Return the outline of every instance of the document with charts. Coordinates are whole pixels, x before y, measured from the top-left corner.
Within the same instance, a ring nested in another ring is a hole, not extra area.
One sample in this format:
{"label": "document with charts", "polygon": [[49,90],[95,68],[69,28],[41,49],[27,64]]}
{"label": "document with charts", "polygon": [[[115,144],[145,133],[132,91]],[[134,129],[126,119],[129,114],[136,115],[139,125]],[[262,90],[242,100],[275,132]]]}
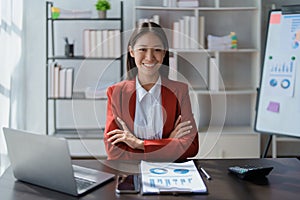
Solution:
{"label": "document with charts", "polygon": [[151,162],[141,161],[142,186],[142,194],[151,194],[174,193],[207,193],[207,188],[195,165],[193,161],[190,161],[182,163]]}

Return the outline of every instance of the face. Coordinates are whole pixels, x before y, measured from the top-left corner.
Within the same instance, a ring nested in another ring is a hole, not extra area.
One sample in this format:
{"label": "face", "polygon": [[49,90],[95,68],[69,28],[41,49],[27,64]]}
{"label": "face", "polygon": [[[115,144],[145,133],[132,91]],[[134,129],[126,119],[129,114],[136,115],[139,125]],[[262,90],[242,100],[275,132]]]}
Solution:
{"label": "face", "polygon": [[136,43],[133,47],[129,47],[130,55],[134,58],[136,65],[138,69],[138,76],[140,80],[143,79],[147,80],[150,79],[157,79],[159,75],[159,71],[158,71],[162,63],[166,52],[164,49],[163,44],[159,38],[158,36],[157,36],[153,33],[147,33],[143,35],[136,41]]}

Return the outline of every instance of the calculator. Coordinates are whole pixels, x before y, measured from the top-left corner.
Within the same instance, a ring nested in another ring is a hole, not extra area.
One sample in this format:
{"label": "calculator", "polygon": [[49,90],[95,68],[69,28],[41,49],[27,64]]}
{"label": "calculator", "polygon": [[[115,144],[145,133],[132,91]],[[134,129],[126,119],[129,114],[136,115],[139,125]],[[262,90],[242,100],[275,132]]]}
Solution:
{"label": "calculator", "polygon": [[237,175],[239,178],[244,179],[262,178],[263,178],[269,174],[272,171],[273,167],[255,166],[250,166],[246,165],[244,166],[233,166],[228,168],[228,171],[233,174]]}

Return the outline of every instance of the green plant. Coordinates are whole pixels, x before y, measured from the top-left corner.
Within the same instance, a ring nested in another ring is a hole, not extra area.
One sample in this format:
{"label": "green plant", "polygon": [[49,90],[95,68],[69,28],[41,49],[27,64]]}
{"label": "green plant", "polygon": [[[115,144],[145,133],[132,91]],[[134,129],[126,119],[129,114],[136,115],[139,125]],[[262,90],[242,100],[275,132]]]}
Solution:
{"label": "green plant", "polygon": [[109,10],[111,5],[110,6],[110,2],[106,0],[98,0],[96,4],[95,3],[96,10],[101,11]]}

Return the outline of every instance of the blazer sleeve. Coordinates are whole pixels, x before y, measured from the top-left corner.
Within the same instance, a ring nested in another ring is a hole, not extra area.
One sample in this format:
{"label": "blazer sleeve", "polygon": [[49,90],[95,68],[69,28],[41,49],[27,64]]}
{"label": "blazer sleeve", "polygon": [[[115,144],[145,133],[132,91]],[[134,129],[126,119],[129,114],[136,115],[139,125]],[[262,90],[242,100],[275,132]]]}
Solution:
{"label": "blazer sleeve", "polygon": [[143,159],[143,155],[144,151],[135,149],[133,149],[124,143],[118,143],[117,145],[113,145],[109,142],[106,140],[110,137],[106,134],[109,132],[116,129],[120,129],[118,124],[116,120],[118,116],[122,119],[121,110],[121,97],[116,95],[121,95],[121,89],[118,87],[112,86],[108,88],[107,93],[108,100],[107,101],[106,125],[104,133],[104,142],[107,155],[109,160],[114,160],[118,159],[123,160],[139,159],[139,160]]}
{"label": "blazer sleeve", "polygon": [[[170,117],[174,122],[167,124],[172,124],[172,127],[166,127],[167,131],[168,129],[167,137],[159,140],[145,140],[144,142],[145,152],[145,156],[147,160],[183,160],[190,157],[194,157],[198,152],[199,147],[198,134],[197,127],[193,116],[189,94],[188,87],[184,83],[184,87],[180,87],[179,93],[175,96],[177,96],[179,105],[177,105],[179,110],[178,115]],[[182,117],[182,121],[186,121],[190,120],[193,128],[192,128],[190,133],[180,138],[167,138],[171,133],[173,131],[175,122],[179,115],[179,113]]]}

